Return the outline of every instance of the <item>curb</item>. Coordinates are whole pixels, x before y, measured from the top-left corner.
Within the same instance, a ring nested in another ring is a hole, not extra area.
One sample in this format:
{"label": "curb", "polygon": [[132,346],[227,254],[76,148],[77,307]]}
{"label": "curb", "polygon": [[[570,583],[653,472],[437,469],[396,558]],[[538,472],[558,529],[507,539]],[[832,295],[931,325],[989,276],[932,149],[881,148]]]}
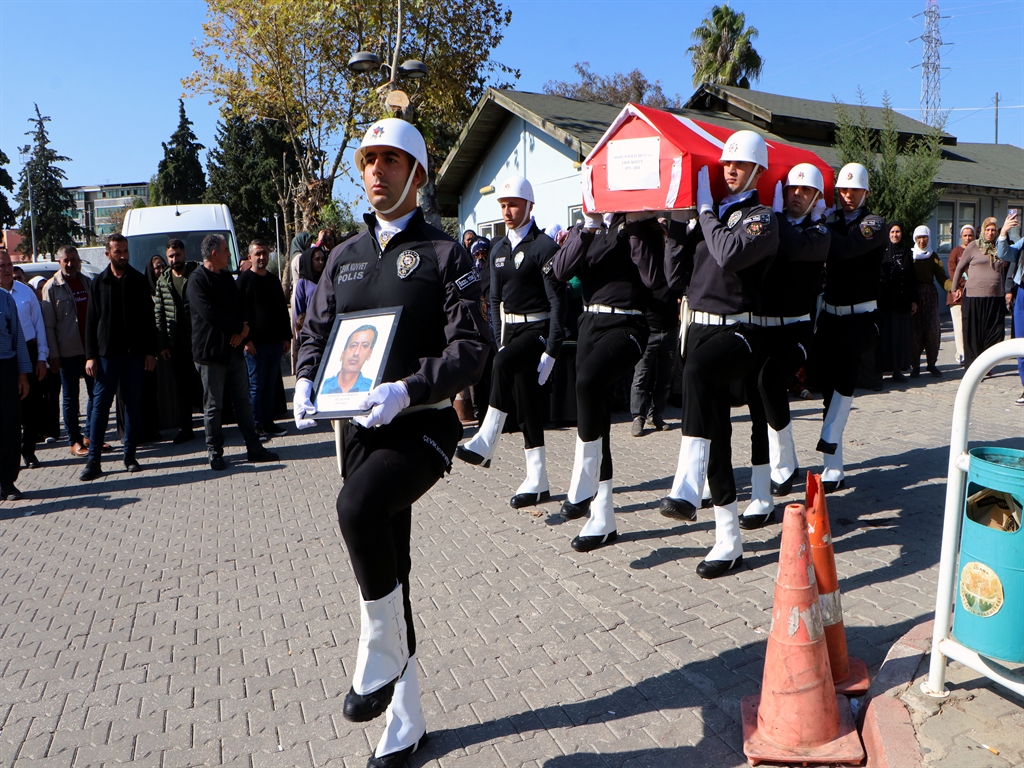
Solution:
{"label": "curb", "polygon": [[914,627],[891,647],[868,691],[861,732],[867,756],[865,768],[923,768],[924,764],[917,736],[907,708],[899,697],[912,685],[923,656],[930,652],[933,629],[933,619]]}

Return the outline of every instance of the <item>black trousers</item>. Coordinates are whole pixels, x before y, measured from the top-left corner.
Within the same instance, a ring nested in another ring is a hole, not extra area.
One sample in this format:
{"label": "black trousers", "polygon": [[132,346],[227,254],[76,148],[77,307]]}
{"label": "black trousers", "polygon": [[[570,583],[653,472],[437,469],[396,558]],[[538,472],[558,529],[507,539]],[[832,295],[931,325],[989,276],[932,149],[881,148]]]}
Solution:
{"label": "black trousers", "polygon": [[175,406],[176,410],[176,424],[180,430],[188,432],[193,431],[193,406],[197,398],[197,394],[202,391],[202,384],[194,363],[189,347],[171,349],[171,364],[176,386]]}
{"label": "black trousers", "polygon": [[969,367],[981,353],[1003,340],[1005,336],[1005,300],[1003,296],[993,297],[975,297],[965,296],[962,302],[962,310],[964,330],[965,366]]}
{"label": "black trousers", "polygon": [[0,359],[0,488],[6,489],[15,484],[20,472],[19,439],[20,435],[22,402],[18,392],[18,365],[17,356],[6,359]]}
{"label": "black trousers", "polygon": [[736,491],[731,462],[731,405],[730,386],[733,382],[749,377],[763,360],[761,327],[748,324],[713,326],[691,324],[687,330],[686,351],[682,369],[682,406],[681,431],[684,436],[710,439],[708,478],[714,504],[722,507],[736,500]]}
{"label": "black trousers", "polygon": [[22,427],[21,442],[21,454],[26,457],[34,454],[36,445],[39,440],[41,423],[43,415],[44,400],[43,382],[36,377],[36,364],[38,353],[37,341],[33,339],[27,343],[32,369],[27,375],[29,384],[29,394],[21,404],[21,423]]}
{"label": "black trousers", "polygon": [[613,476],[610,442],[611,409],[610,402],[612,389],[619,379],[630,373],[643,355],[649,333],[647,320],[641,315],[600,314],[584,312],[579,321],[576,392],[577,396],[577,426],[579,438],[586,443],[602,438],[602,461],[599,480],[610,480]]}
{"label": "black trousers", "polygon": [[779,432],[790,423],[789,384],[793,376],[807,360],[812,340],[812,323],[808,321],[784,326],[763,327],[761,332],[763,353],[762,362],[746,380],[746,386],[751,423],[752,464],[756,465],[769,464],[769,452],[767,426]]}
{"label": "black trousers", "polygon": [[824,406],[826,413],[834,391],[845,397],[852,397],[856,386],[858,371],[862,356],[874,349],[880,338],[876,312],[853,315],[838,316],[823,311],[819,314],[809,364],[815,369],[815,379],[821,387],[824,398]]}
{"label": "black trousers", "polygon": [[410,656],[415,652],[415,635],[410,598],[412,504],[427,492],[451,468],[451,458],[462,435],[462,427],[453,408],[426,410],[398,417],[389,425],[369,430],[348,422],[343,433],[343,484],[336,503],[340,528],[363,599],[367,601],[381,599],[393,591],[397,582],[402,584]]}
{"label": "black trousers", "polygon": [[545,343],[540,339],[548,333],[548,321],[528,323],[518,323],[505,326],[505,344],[496,354],[493,361],[489,404],[504,413],[514,413],[524,437],[525,448],[530,449],[544,445],[544,409],[545,387],[539,386],[537,368],[541,355],[545,350]]}

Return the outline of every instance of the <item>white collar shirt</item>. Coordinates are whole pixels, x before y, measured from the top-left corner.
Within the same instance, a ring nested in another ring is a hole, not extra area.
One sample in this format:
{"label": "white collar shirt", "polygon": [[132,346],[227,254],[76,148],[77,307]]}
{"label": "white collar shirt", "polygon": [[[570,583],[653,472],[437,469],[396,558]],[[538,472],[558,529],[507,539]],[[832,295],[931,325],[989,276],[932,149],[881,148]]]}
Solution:
{"label": "white collar shirt", "polygon": [[417,211],[415,208],[412,212],[392,221],[385,221],[381,219],[379,215],[376,215],[375,236],[382,250],[384,250],[391,238],[403,231]]}
{"label": "white collar shirt", "polygon": [[49,355],[46,333],[39,301],[33,289],[16,280],[15,280],[9,292],[15,300],[18,309],[19,321],[22,327],[26,342],[36,341],[38,353],[37,357],[38,361],[46,361]]}
{"label": "white collar shirt", "polygon": [[534,218],[531,216],[528,221],[521,226],[508,232],[507,235],[512,249],[514,250],[525,237],[527,235],[534,223]]}
{"label": "white collar shirt", "polygon": [[748,198],[754,194],[755,190],[748,190],[748,191],[734,195],[730,194],[723,199],[719,205],[718,217],[721,218],[729,207]]}

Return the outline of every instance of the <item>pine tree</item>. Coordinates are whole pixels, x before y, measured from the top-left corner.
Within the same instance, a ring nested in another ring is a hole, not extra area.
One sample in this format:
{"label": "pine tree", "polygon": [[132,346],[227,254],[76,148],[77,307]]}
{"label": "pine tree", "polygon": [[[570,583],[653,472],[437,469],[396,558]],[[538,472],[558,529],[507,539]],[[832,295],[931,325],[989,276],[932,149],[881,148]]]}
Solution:
{"label": "pine tree", "polygon": [[198,153],[205,147],[197,142],[197,138],[191,129],[192,123],[186,116],[183,100],[179,100],[179,125],[171,137],[170,144],[162,143],[165,157],[159,162],[156,179],[153,185],[155,193],[154,205],[171,205],[201,202],[206,188],[206,180]]}
{"label": "pine tree", "polygon": [[923,136],[910,138],[901,143],[888,93],[883,96],[882,129],[870,128],[866,104],[862,93],[856,121],[851,117],[844,104],[836,104],[836,132],[835,147],[843,165],[853,162],[860,163],[868,169],[870,190],[868,204],[871,210],[889,221],[898,221],[911,230],[918,225],[927,222],[945,190],[934,184],[934,178],[942,162],[941,127],[931,129]]}
{"label": "pine tree", "polygon": [[279,210],[279,192],[274,180],[297,172],[294,149],[287,140],[283,126],[277,121],[265,120],[249,121],[229,112],[217,127],[217,146],[210,151],[207,165],[209,185],[204,196],[205,202],[226,204],[231,212],[236,232],[242,247],[256,237],[273,242],[275,235],[274,213]]}
{"label": "pine tree", "polygon": [[[32,252],[32,234],[31,213],[34,212],[36,244],[37,252],[55,254],[60,246],[73,242],[85,232],[72,215],[75,208],[74,196],[63,187],[67,175],[55,163],[71,161],[69,157],[59,155],[50,145],[46,124],[51,118],[43,115],[35,104],[36,117],[28,119],[35,127],[24,135],[32,137],[33,143],[22,150],[32,154],[19,175],[20,185],[16,197],[19,204],[17,214],[20,218],[19,232],[24,239],[18,246],[19,252],[27,254]],[[29,181],[31,181],[31,212],[30,205]]]}
{"label": "pine tree", "polygon": [[15,212],[11,207],[6,193],[2,191],[13,192],[14,186],[14,182],[8,171],[3,167],[10,163],[8,156],[0,149],[0,230],[12,227],[16,222],[16,216]]}

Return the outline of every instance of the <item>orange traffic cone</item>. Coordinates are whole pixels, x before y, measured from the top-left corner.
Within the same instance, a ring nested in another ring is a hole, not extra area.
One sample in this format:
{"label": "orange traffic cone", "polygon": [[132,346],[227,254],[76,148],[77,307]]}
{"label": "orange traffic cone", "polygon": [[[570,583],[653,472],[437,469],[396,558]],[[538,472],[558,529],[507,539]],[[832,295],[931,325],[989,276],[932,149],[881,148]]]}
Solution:
{"label": "orange traffic cone", "polygon": [[825,495],[822,488],[820,475],[808,473],[805,488],[808,531],[819,596],[819,604],[824,628],[833,683],[837,692],[847,695],[859,695],[867,692],[870,680],[866,665],[862,660],[848,655],[842,609]]}
{"label": "orange traffic cone", "polygon": [[745,754],[752,766],[764,761],[802,763],[859,763],[865,754],[854,725],[848,699],[836,695],[829,668],[808,537],[805,507],[793,503],[785,508],[778,575],[775,590],[772,626],[768,640],[761,695],[744,697],[741,702]]}

